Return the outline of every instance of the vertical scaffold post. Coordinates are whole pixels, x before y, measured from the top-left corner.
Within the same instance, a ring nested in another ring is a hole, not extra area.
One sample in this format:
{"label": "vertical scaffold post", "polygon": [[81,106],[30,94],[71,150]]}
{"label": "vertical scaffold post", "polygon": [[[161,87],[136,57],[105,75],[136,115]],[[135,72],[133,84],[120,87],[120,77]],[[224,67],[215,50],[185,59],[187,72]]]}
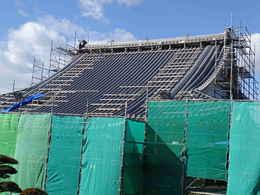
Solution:
{"label": "vertical scaffold post", "polygon": [[36,63],[36,59],[34,56],[33,61],[33,68],[32,66],[33,70],[32,68],[32,74],[31,85],[32,87],[34,83],[34,79],[35,67]]}
{"label": "vertical scaffold post", "polygon": [[230,99],[233,100],[233,74],[234,58],[234,44],[233,40],[234,42],[233,35],[233,28],[232,30],[231,41],[230,45],[231,43],[230,56],[231,60],[230,61]]}
{"label": "vertical scaffold post", "polygon": [[127,108],[128,104],[126,100],[125,105],[125,113],[124,114],[126,120],[127,117]]}
{"label": "vertical scaffold post", "polygon": [[[189,122],[188,124],[189,112],[189,100],[187,99],[185,99],[184,110],[184,137],[183,144],[186,145],[187,141],[188,132],[188,128]],[[184,194],[185,190],[185,185],[184,187],[185,181],[185,172],[187,161],[186,163],[187,158],[186,153],[186,149],[185,147],[185,152],[181,159],[182,159],[183,163],[182,162],[183,168],[183,172],[181,184],[182,186],[182,195]]]}
{"label": "vertical scaffold post", "polygon": [[256,47],[254,44],[254,50],[253,65],[253,80],[254,78],[253,87],[253,99],[256,100],[258,99],[258,91],[256,90],[258,90],[257,86],[257,82],[255,78],[255,72],[256,58],[255,53],[256,55]]}
{"label": "vertical scaffold post", "polygon": [[88,118],[89,106],[89,102],[87,98],[86,107],[86,111],[84,115],[84,117]]}
{"label": "vertical scaffold post", "polygon": [[51,112],[50,118],[50,122],[48,132],[48,141],[47,154],[45,158],[45,162],[44,164],[45,168],[44,173],[44,181],[42,185],[43,190],[46,190],[48,177],[48,166],[49,156],[48,154],[50,153],[51,141],[52,126],[53,118],[53,112]]}
{"label": "vertical scaffold post", "polygon": [[54,44],[52,39],[51,42],[50,54],[49,59],[49,64],[48,77],[52,76],[51,75],[52,63],[53,53],[54,47],[53,49],[54,45],[53,47]]}
{"label": "vertical scaffold post", "polygon": [[16,82],[17,81],[13,80],[12,92],[16,91],[15,90],[15,86]]}
{"label": "vertical scaffold post", "polygon": [[74,49],[76,49],[77,45],[77,31],[75,31],[74,38]]}
{"label": "vertical scaffold post", "polygon": [[147,85],[146,90],[145,103],[145,107],[144,120],[147,121],[148,106],[149,96],[149,89]]}
{"label": "vertical scaffold post", "polygon": [[55,96],[55,92],[53,92],[52,99],[51,111],[51,115],[53,115],[54,107]]}
{"label": "vertical scaffold post", "polygon": [[86,143],[86,138],[85,140],[84,135],[88,128],[89,122],[87,117],[83,119],[83,122],[82,137],[80,149],[80,168],[78,178],[77,193],[77,195],[81,194],[80,193],[80,186],[82,179],[82,175],[83,159],[83,152],[84,152],[83,148],[85,141]]}
{"label": "vertical scaffold post", "polygon": [[[214,59],[215,61],[214,66],[214,70],[216,70],[218,65],[218,55],[217,44],[217,40],[215,40],[215,54]],[[213,91],[215,97],[216,94],[216,90],[215,87]],[[216,84],[216,77],[214,80],[214,84]]]}

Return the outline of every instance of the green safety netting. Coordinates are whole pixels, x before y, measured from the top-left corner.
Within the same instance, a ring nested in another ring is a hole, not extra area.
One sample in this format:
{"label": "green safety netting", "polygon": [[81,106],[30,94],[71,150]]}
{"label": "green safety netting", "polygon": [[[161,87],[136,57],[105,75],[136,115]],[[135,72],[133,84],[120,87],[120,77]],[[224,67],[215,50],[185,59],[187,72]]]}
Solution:
{"label": "green safety netting", "polygon": [[218,180],[226,180],[227,174],[226,163],[228,148],[229,117],[230,113],[230,102],[223,102],[219,101],[215,102],[210,102],[190,101],[187,106],[188,112],[188,116],[187,125],[188,129],[187,134],[187,154],[188,158],[187,165],[187,176],[211,179]]}
{"label": "green safety netting", "polygon": [[[250,102],[208,101],[158,101],[148,103],[148,120],[147,124],[141,122],[119,118],[95,118],[85,119],[78,117],[69,117],[53,116],[52,121],[50,115],[29,114],[0,114],[0,152],[15,157],[19,160],[18,172],[13,179],[23,188],[34,187],[43,187],[45,179],[47,179],[46,187],[49,194],[68,194],[74,195],[79,191],[81,195],[113,195],[121,193],[127,195],[156,195],[163,194],[168,195],[172,194],[181,195],[184,176],[195,177],[218,180],[226,180],[227,174],[226,170],[228,147],[230,147],[229,182],[228,195],[246,194],[253,195],[260,195],[260,159],[258,154],[260,150],[257,146],[260,132],[260,103]],[[228,136],[230,125],[230,115],[232,119],[230,139],[230,146],[228,146]],[[49,144],[48,135],[51,131],[51,141]],[[48,156],[48,170],[45,164]],[[231,103],[234,107],[231,113]]]}
{"label": "green safety netting", "polygon": [[168,194],[172,193],[177,194],[181,194],[183,175],[195,177],[218,180],[226,180],[227,176],[226,163],[227,165],[228,142],[228,138],[231,107],[230,102],[226,101],[211,102],[193,101],[150,101],[148,107],[148,120],[146,132],[145,166],[145,188],[149,190],[146,194],[159,194],[161,193]]}
{"label": "green safety netting", "polygon": [[16,141],[17,129],[20,116],[19,114],[0,114],[0,154],[9,155],[7,156],[14,157],[16,145]]}
{"label": "green safety netting", "polygon": [[148,121],[146,131],[146,141],[144,165],[144,190],[144,195],[159,195],[163,194],[168,195],[174,194],[178,195],[182,194],[182,189],[184,174],[184,165],[185,159],[183,154],[185,151],[185,117],[184,113],[185,105],[181,102],[166,101],[164,102],[149,102],[148,109]]}
{"label": "green safety netting", "polygon": [[121,175],[123,163],[124,138],[125,132],[125,118],[89,118],[87,121],[86,128],[84,134],[83,146],[81,178],[80,187],[80,195],[115,195],[120,193],[121,179]]}
{"label": "green safety netting", "polygon": [[51,119],[51,115],[47,114],[38,115],[36,114],[32,115],[28,114],[23,114],[20,118],[18,127],[17,132],[17,138],[16,145],[15,158],[19,161],[18,168],[17,166],[18,172],[14,178],[15,182],[23,189],[31,187],[35,187],[42,188],[44,184],[46,169],[46,159],[48,152],[48,133],[50,129]]}
{"label": "green safety netting", "polygon": [[231,126],[230,137],[230,157],[229,155],[230,162],[229,167],[228,190],[228,195],[260,195],[260,149],[259,145],[260,141],[260,102],[233,102],[233,109]]}
{"label": "green safety netting", "polygon": [[[0,114],[0,154],[3,154],[12,157],[14,157],[15,154],[16,142],[17,128],[20,116],[19,114]],[[0,182],[5,180],[6,179],[0,179]],[[9,177],[7,180],[10,180]]]}
{"label": "green safety netting", "polygon": [[65,116],[64,117],[58,116],[53,116],[52,121],[51,139],[49,155],[48,160],[47,183],[46,189],[49,195],[76,195],[78,190],[79,180],[81,153],[81,146],[84,124],[84,118],[79,117]]}
{"label": "green safety netting", "polygon": [[124,159],[124,165],[123,172],[124,170],[123,180],[124,184],[123,187],[123,191],[125,195],[139,195],[143,194],[143,176],[142,172],[143,158],[143,146],[145,134],[145,123],[131,120],[127,120],[126,125],[126,134],[125,138],[126,142],[124,148],[125,146]]}

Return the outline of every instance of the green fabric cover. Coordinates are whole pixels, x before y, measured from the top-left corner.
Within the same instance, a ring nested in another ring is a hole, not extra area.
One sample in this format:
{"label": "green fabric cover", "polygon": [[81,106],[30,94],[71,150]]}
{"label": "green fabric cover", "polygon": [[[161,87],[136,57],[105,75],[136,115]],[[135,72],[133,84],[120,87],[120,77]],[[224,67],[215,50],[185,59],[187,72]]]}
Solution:
{"label": "green fabric cover", "polygon": [[84,119],[80,117],[63,116],[53,116],[52,121],[51,141],[48,161],[47,184],[46,188],[49,195],[76,195],[77,193],[79,180],[81,153],[81,145],[83,133],[84,123]]}
{"label": "green fabric cover", "polygon": [[38,115],[36,114],[23,114],[20,119],[17,131],[17,139],[16,146],[15,157],[19,162],[17,169],[18,169],[18,174],[15,175],[15,182],[23,189],[34,187],[42,188],[44,186],[44,182],[46,171],[46,158],[48,154],[48,133],[50,129],[51,119],[51,115],[47,114]]}
{"label": "green fabric cover", "polygon": [[145,194],[181,194],[184,175],[195,177],[218,180],[227,180],[227,175],[226,167],[228,148],[228,140],[231,106],[229,101],[212,101],[208,102],[196,101],[150,101],[148,107],[148,120],[146,136],[145,163]]}
{"label": "green fabric cover", "polygon": [[145,134],[145,123],[132,120],[127,120],[126,127],[126,141],[125,145],[124,162],[124,169],[123,167],[124,172],[123,183],[124,181],[123,191],[125,195],[142,195],[143,193],[143,176],[142,172],[143,154],[143,146]]}
{"label": "green fabric cover", "polygon": [[20,116],[20,114],[0,114],[0,154],[3,154],[12,157],[14,157],[15,154],[16,142],[17,129]]}
{"label": "green fabric cover", "polygon": [[227,178],[226,162],[228,149],[229,116],[230,112],[230,102],[210,102],[190,101],[188,108],[188,117],[187,148],[187,157],[188,155],[187,174],[188,176],[211,179],[218,180],[226,180]]}
{"label": "green fabric cover", "polygon": [[82,164],[80,190],[80,195],[119,195],[120,192],[121,182],[120,183],[123,163],[123,158],[125,126],[125,118],[89,118],[84,135],[83,149],[82,160]]}
{"label": "green fabric cover", "polygon": [[[20,116],[20,114],[0,114],[0,154],[3,154],[14,158],[15,154],[16,142],[17,129]],[[0,178],[0,182],[10,180],[10,178],[4,179]],[[4,193],[7,194],[9,193]]]}
{"label": "green fabric cover", "polygon": [[184,115],[185,104],[181,102],[168,101],[160,102],[155,102],[151,101],[148,106],[148,122],[146,130],[146,142],[144,168],[144,178],[145,182],[144,189],[144,195],[169,195],[173,194],[178,195],[182,194],[182,183],[184,176],[184,163],[185,161],[183,153],[185,150],[185,113]]}
{"label": "green fabric cover", "polygon": [[233,109],[231,126],[230,137],[230,157],[229,155],[230,162],[229,167],[228,190],[228,195],[260,195],[260,149],[259,145],[260,141],[260,102],[233,102]]}

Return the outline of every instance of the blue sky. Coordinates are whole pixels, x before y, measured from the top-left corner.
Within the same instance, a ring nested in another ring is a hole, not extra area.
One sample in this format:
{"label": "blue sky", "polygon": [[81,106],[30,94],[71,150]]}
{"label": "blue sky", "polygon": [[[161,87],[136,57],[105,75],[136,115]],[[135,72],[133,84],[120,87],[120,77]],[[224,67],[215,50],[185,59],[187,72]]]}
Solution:
{"label": "blue sky", "polygon": [[[0,37],[5,37],[9,28],[14,28],[28,21],[34,20],[45,15],[50,15],[59,18],[66,18],[79,25],[89,27],[97,31],[109,31],[119,27],[135,34],[138,39],[151,38],[157,38],[177,36],[181,36],[185,34],[200,34],[222,32],[225,25],[230,24],[230,15],[233,14],[234,25],[241,22],[247,25],[252,32],[260,32],[260,16],[259,12],[260,8],[260,2],[257,0],[252,0],[247,3],[240,0],[220,0],[216,1],[208,0],[186,0],[181,1],[167,0],[143,0],[137,5],[128,7],[116,2],[104,5],[104,17],[109,21],[100,20],[96,20],[90,17],[82,17],[79,0],[47,0],[43,1],[37,0],[4,0],[1,4],[1,10],[0,15],[2,22],[1,21]],[[19,14],[23,10],[29,17],[24,17]]]}
{"label": "blue sky", "polygon": [[[180,1],[172,0],[43,0],[2,0],[0,10],[0,19],[1,23],[0,34],[0,68],[5,69],[0,75],[0,91],[9,91],[12,81],[8,74],[14,74],[13,78],[17,80],[20,88],[30,84],[31,68],[33,56],[39,56],[46,64],[48,60],[48,52],[50,40],[61,42],[71,41],[76,30],[80,39],[90,39],[96,41],[118,40],[123,41],[135,39],[145,39],[166,38],[190,35],[197,35],[223,32],[224,27],[230,25],[231,17],[231,12],[233,16],[233,24],[245,23],[254,35],[254,43],[257,49],[257,53],[260,53],[260,27],[259,23],[260,19],[260,0],[245,1],[239,0],[220,0],[216,1],[210,0],[184,0]],[[260,58],[257,54],[257,62],[260,63]]]}

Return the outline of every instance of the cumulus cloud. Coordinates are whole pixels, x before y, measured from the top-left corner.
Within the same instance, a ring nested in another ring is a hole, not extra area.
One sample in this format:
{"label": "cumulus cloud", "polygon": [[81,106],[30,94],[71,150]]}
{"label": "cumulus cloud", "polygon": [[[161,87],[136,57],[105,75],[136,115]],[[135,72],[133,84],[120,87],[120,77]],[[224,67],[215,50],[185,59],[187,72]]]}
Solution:
{"label": "cumulus cloud", "polygon": [[118,3],[124,5],[128,7],[133,6],[135,6],[143,2],[143,0],[80,0],[81,11],[83,16],[90,17],[94,18],[92,19],[100,20],[104,19],[104,7],[109,4],[116,3]]}
{"label": "cumulus cloud", "polygon": [[82,12],[82,15],[87,17],[91,17],[97,20],[103,19],[104,17],[104,7],[107,3],[108,4],[112,3],[113,0],[80,0],[80,4]]}
{"label": "cumulus cloud", "polygon": [[11,29],[8,34],[8,40],[2,43],[0,59],[0,67],[2,71],[0,72],[1,80],[0,84],[0,88],[10,88],[11,79],[16,81],[18,87],[24,87],[29,84],[32,70],[31,71],[32,61],[35,56],[41,56],[41,58],[45,60],[48,59],[50,46],[50,40],[65,41],[65,39],[56,32],[52,30],[41,24],[34,22],[29,22],[24,24],[17,29]]}
{"label": "cumulus cloud", "polygon": [[126,31],[126,30],[118,28],[116,28],[113,32],[109,33],[107,37],[103,40],[109,41],[108,40],[125,41],[134,40],[135,38],[133,34],[129,32]]}
{"label": "cumulus cloud", "polygon": [[39,19],[38,22],[40,24],[47,27],[61,36],[67,41],[65,42],[71,42],[73,37],[76,31],[78,39],[88,39],[89,37],[91,43],[101,42],[103,43],[107,42],[111,40],[120,41],[124,41],[135,40],[135,36],[130,32],[126,31],[125,29],[117,28],[110,32],[100,32],[85,28],[71,22],[70,20],[66,19],[58,19],[52,16],[46,16],[44,17]]}
{"label": "cumulus cloud", "polygon": [[107,33],[102,33],[86,29],[79,26],[66,19],[58,19],[51,16],[47,16],[34,21],[28,22],[15,29],[10,29],[8,33],[8,38],[4,41],[0,41],[0,66],[1,70],[0,75],[0,94],[11,89],[13,80],[16,80],[16,87],[19,88],[28,87],[31,80],[32,66],[33,60],[35,56],[41,59],[45,64],[49,64],[50,45],[51,41],[54,41],[55,45],[58,45],[70,42],[71,43],[73,42],[74,32],[78,33],[79,37],[87,39],[89,37],[92,42],[101,41],[105,42],[109,40],[124,41],[136,39],[132,33],[131,33],[119,28]]}
{"label": "cumulus cloud", "polygon": [[260,33],[256,33],[252,35],[252,43],[254,48],[255,46],[256,52],[255,50],[256,54],[256,73],[259,78],[260,74]]}

